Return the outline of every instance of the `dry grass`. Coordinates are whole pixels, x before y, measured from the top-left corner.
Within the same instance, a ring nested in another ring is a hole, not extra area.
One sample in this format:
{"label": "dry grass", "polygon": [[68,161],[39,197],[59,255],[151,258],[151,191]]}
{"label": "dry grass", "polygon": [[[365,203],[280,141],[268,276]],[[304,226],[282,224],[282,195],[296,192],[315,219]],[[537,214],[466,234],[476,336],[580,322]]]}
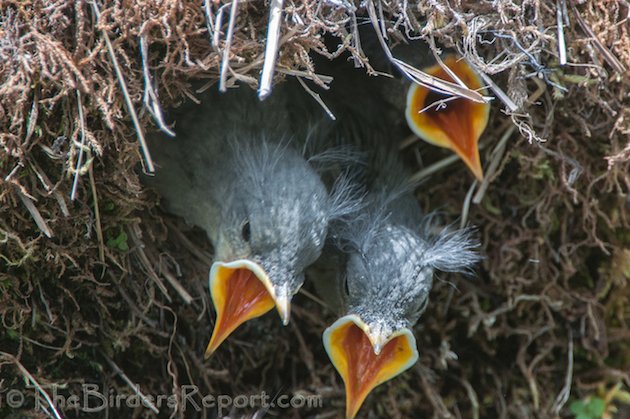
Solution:
{"label": "dry grass", "polygon": [[[205,235],[156,210],[157,197],[140,186],[137,169],[151,170],[150,157],[139,144],[144,130],[163,125],[160,111],[192,95],[191,80],[207,79],[223,88],[242,81],[256,86],[264,62],[269,12],[266,3],[241,0],[237,3],[174,1],[111,2],[99,8],[86,1],[1,0],[0,5],[0,320],[0,417],[12,412],[3,401],[9,389],[25,389],[30,397],[23,414],[54,415],[53,404],[33,402],[35,395],[51,394],[49,383],[63,384],[62,394],[80,393],[81,383],[93,383],[124,394],[175,396],[175,408],[158,407],[161,416],[185,416],[180,389],[194,383],[203,394],[297,393],[322,395],[324,407],[280,412],[281,417],[332,417],[342,412],[343,389],[321,346],[321,333],[332,315],[304,295],[297,296],[293,325],[283,329],[272,315],[240,330],[220,354],[205,363],[202,356],[213,319],[205,281],[211,257]],[[471,191],[462,170],[437,170],[428,184],[429,208],[439,204],[455,220],[468,196],[468,219],[480,228],[487,257],[476,281],[453,278],[437,281],[429,310],[416,330],[422,359],[412,371],[377,390],[364,407],[378,417],[550,417],[567,414],[567,400],[595,393],[597,387],[630,386],[630,289],[628,196],[630,188],[629,5],[623,1],[556,2],[500,0],[492,3],[421,0],[412,6],[398,0],[367,2],[367,10],[345,1],[314,2],[285,0],[273,80],[296,74],[323,84],[308,53],[332,57],[348,53],[367,66],[357,29],[375,22],[393,48],[406,34],[459,51],[496,84],[492,124],[485,139],[484,160],[494,167],[482,192]],[[413,144],[427,165],[448,156],[424,144]],[[321,36],[324,32],[340,39],[340,48],[328,52]],[[80,416],[72,407],[56,406],[63,415]],[[123,407],[109,416],[131,416],[133,409]],[[138,417],[153,416],[151,408],[136,408]],[[513,122],[517,129],[500,141]]]}

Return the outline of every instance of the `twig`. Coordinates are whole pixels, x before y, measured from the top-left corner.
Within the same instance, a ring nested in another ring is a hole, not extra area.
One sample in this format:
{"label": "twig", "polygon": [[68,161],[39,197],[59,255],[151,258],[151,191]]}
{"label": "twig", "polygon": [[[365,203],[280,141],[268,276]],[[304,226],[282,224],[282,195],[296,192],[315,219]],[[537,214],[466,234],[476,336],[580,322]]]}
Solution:
{"label": "twig", "polygon": [[322,307],[326,308],[329,306],[324,301],[308,291],[303,288],[301,288],[298,292],[304,295],[311,300],[318,304]]}
{"label": "twig", "polygon": [[213,48],[215,46],[213,42],[213,36],[216,30],[214,26],[213,22],[211,18],[211,13],[210,4],[211,0],[204,0],[203,3],[204,13],[206,20],[206,28],[207,28],[210,39],[210,40],[213,44]]}
{"label": "twig", "polygon": [[464,202],[462,209],[462,212],[460,224],[460,228],[464,228],[468,220],[468,216],[470,207],[470,205],[474,190],[475,190],[478,184],[476,179],[471,185],[465,197]]}
{"label": "twig", "polygon": [[443,99],[440,99],[436,101],[431,103],[418,111],[417,110],[417,114],[420,114],[432,108],[434,108],[435,111],[439,111],[447,108],[447,103],[461,98],[454,96],[450,96]]}
{"label": "twig", "polygon": [[192,304],[193,299],[191,295],[187,291],[174,276],[169,271],[162,270],[162,274],[184,301],[188,305]]}
{"label": "twig", "polygon": [[463,88],[467,88],[466,84],[460,79],[454,71],[444,64],[444,63],[437,53],[437,49],[433,35],[431,34],[429,38],[429,43],[431,52],[435,60],[442,69],[450,76],[453,81]]}
{"label": "twig", "polygon": [[103,232],[101,227],[100,212],[98,198],[94,176],[93,171],[93,165],[89,165],[88,174],[93,197],[94,208],[95,214],[95,228],[99,245],[99,258],[102,263],[105,263],[104,244]]}
{"label": "twig", "polygon": [[[104,28],[101,31],[107,47],[120,86],[131,118],[138,137],[146,166],[146,171],[150,174],[154,172],[155,168],[145,139],[143,130],[134,107],[121,69],[116,58],[113,46],[109,37]],[[100,11],[96,0],[92,0],[91,4],[98,24],[100,17]]]}
{"label": "twig", "polygon": [[156,414],[160,413],[159,409],[155,405],[150,398],[143,394],[138,385],[132,382],[130,378],[126,375],[116,363],[103,352],[101,350],[101,354],[110,366],[123,380],[142,401],[143,404]]}
{"label": "twig", "polygon": [[227,89],[226,84],[227,70],[229,66],[229,57],[234,30],[235,23],[238,10],[238,0],[233,0],[232,5],[231,3],[230,17],[228,25],[228,31],[226,36],[222,59],[220,71],[219,90],[224,93]]}
{"label": "twig", "polygon": [[19,190],[17,190],[18,195],[20,199],[28,211],[38,227],[48,238],[52,238],[53,234],[46,222],[37,208],[34,204],[33,200],[29,197],[24,194]]}
{"label": "twig", "polygon": [[568,337],[567,360],[567,369],[564,386],[556,398],[552,407],[552,412],[556,415],[558,415],[563,407],[569,399],[571,391],[573,376],[573,366],[574,362],[573,345],[573,334],[570,326],[568,326]]}
{"label": "twig", "polygon": [[[556,0],[556,8],[557,30],[558,44],[559,60],[559,64],[562,66],[566,65],[567,61],[566,49],[566,45],[564,33],[563,15],[564,7],[560,5],[560,0]],[[561,1],[565,6],[565,0]]]}
{"label": "twig", "polygon": [[18,161],[16,165],[14,167],[4,179],[5,182],[9,182],[13,177],[20,169],[24,167],[24,164],[20,161]]}
{"label": "twig", "polygon": [[280,28],[283,6],[283,0],[272,0],[270,5],[269,20],[264,60],[258,94],[260,100],[264,100],[271,92],[271,86],[278,53]]}
{"label": "twig", "polygon": [[501,138],[492,153],[493,155],[492,160],[486,172],[486,175],[481,183],[479,188],[473,199],[473,204],[478,204],[481,202],[490,183],[492,175],[496,172],[503,157],[506,149],[507,140],[511,137],[517,126],[511,124]]}
{"label": "twig", "polygon": [[546,83],[562,92],[568,92],[568,89],[552,80],[548,75],[553,72],[553,69],[546,68],[541,62],[540,64],[532,52],[533,46],[530,46],[529,49],[522,46],[521,44],[515,36],[511,34],[504,34],[497,31],[490,31],[495,38],[506,39],[510,40],[528,59],[529,65],[533,68],[534,72],[524,77],[540,77],[544,79]]}
{"label": "twig", "polygon": [[591,41],[604,57],[607,63],[612,67],[614,71],[622,75],[626,70],[622,63],[618,60],[616,56],[613,54],[604,46],[590,27],[582,18],[578,10],[573,5],[571,8],[580,26],[585,33],[589,36]]}
{"label": "twig", "polygon": [[14,355],[4,352],[0,352],[0,357],[4,358],[5,360],[14,364],[20,371],[26,380],[30,382],[37,391],[43,396],[51,410],[53,414],[56,419],[63,419],[56,407],[53,401],[48,394],[29,372]]}
{"label": "twig", "polygon": [[352,41],[354,45],[354,50],[357,52],[352,54],[352,58],[354,63],[355,68],[360,68],[364,66],[363,62],[356,56],[359,55],[359,56],[363,55],[362,47],[359,32],[357,19],[356,15],[355,10],[348,10],[347,14],[348,12],[352,20]]}
{"label": "twig", "polygon": [[83,163],[83,159],[85,144],[86,137],[85,132],[85,127],[84,116],[82,106],[82,100],[80,91],[77,88],[76,92],[77,96],[77,102],[79,118],[81,135],[81,139],[75,172],[74,178],[71,191],[70,198],[71,201],[75,201],[78,184],[79,177],[81,170],[80,170]]}
{"label": "twig", "polygon": [[308,93],[315,99],[329,117],[331,120],[335,121],[336,119],[335,115],[333,113],[324,102],[320,95],[316,93],[308,87],[304,81],[299,77],[296,77],[299,82],[301,85],[306,91]]}
{"label": "twig", "polygon": [[514,102],[485,72],[481,71],[474,65],[469,61],[467,59],[467,64],[477,73],[490,88],[493,92],[504,104],[510,112],[515,112],[520,108]]}
{"label": "twig", "polygon": [[166,134],[173,138],[176,134],[165,124],[163,114],[156,91],[154,90],[152,81],[149,70],[148,59],[148,47],[145,35],[141,35],[140,37],[140,41],[143,75],[145,84],[144,99],[144,103],[149,112],[153,117],[159,129]]}
{"label": "twig", "polygon": [[479,403],[477,394],[474,389],[470,382],[462,378],[458,378],[458,381],[463,385],[465,389],[471,404],[472,412],[472,419],[479,419]]}
{"label": "twig", "polygon": [[459,160],[459,156],[454,154],[437,162],[431,165],[413,175],[410,180],[411,184],[415,184],[420,181],[438,171],[454,163]]}
{"label": "twig", "polygon": [[398,146],[399,150],[403,150],[419,141],[419,137],[415,134],[411,134],[403,139]]}
{"label": "twig", "polygon": [[220,7],[216,15],[213,33],[212,34],[212,39],[211,44],[215,50],[219,50],[220,33],[220,29],[222,25],[223,17],[225,8],[232,5],[228,3]]}
{"label": "twig", "polygon": [[33,89],[33,99],[31,108],[31,112],[29,114],[27,128],[24,142],[27,143],[35,130],[37,123],[38,116],[39,112],[39,89]]}
{"label": "twig", "polygon": [[133,229],[129,229],[129,235],[134,243],[136,252],[140,260],[141,265],[145,268],[149,277],[154,281],[158,288],[165,297],[170,304],[172,300],[169,294],[166,286],[158,275],[153,268],[152,264],[149,259],[145,251],[142,243]]}
{"label": "twig", "polygon": [[171,221],[167,219],[164,219],[165,224],[169,227],[169,232],[173,232],[181,241],[183,246],[187,248],[202,264],[206,264],[210,266],[213,260],[213,256],[209,253],[201,249],[191,241],[187,235],[180,231],[176,224]]}
{"label": "twig", "polygon": [[[461,158],[455,154],[452,155],[441,160],[417,172],[411,176],[410,181],[413,185],[418,183],[427,177],[456,162]],[[481,142],[478,147],[480,151],[486,148],[488,142]],[[405,139],[405,146],[410,145],[412,139]]]}
{"label": "twig", "polygon": [[373,1],[371,0],[367,2],[368,14],[379,41],[388,58],[407,78],[416,83],[444,94],[457,96],[466,98],[477,103],[488,103],[490,99],[473,90],[459,86],[458,84],[443,80],[419,70],[412,66],[394,57],[391,52],[386,42],[379,23]]}
{"label": "twig", "polygon": [[41,168],[35,161],[29,161],[29,164],[40,180],[45,189],[51,194],[52,194],[57,201],[62,212],[65,217],[69,217],[70,215],[67,205],[62,193],[54,186],[48,177]]}
{"label": "twig", "polygon": [[[276,72],[293,76],[300,77],[310,80],[327,89],[328,89],[327,84],[331,83],[335,79],[331,76],[313,73],[313,74],[307,73],[309,72],[293,69],[287,69],[280,67],[276,68]],[[321,84],[323,81],[324,85]]]}

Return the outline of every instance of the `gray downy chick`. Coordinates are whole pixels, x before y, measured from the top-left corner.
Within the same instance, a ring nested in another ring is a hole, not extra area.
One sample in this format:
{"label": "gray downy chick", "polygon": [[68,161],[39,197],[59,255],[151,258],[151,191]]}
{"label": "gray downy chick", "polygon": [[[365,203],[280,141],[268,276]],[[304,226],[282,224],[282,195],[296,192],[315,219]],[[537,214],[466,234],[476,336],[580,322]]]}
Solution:
{"label": "gray downy chick", "polygon": [[423,215],[413,194],[414,186],[407,181],[408,176],[395,154],[396,148],[385,140],[373,142],[369,152],[370,157],[364,175],[369,191],[362,215],[335,227],[335,234],[339,237],[340,247],[347,255],[346,273],[337,287],[343,303],[343,316],[326,329],[323,336],[324,345],[332,362],[344,380],[346,392],[346,417],[353,418],[372,389],[408,369],[418,360],[418,353],[412,329],[426,308],[435,270],[459,272],[470,270],[480,259],[476,251],[478,244],[469,228],[461,230],[446,228],[436,230],[432,216]]}
{"label": "gray downy chick", "polygon": [[304,269],[319,257],[326,237],[329,222],[354,210],[358,200],[352,198],[348,181],[340,180],[328,191],[306,153],[309,148],[309,114],[300,106],[302,99],[296,96],[297,89],[289,87],[277,88],[268,100],[261,103],[250,88],[242,87],[223,94],[212,93],[205,97],[201,106],[191,105],[183,106],[175,114],[177,136],[173,138],[159,137],[151,139],[150,148],[158,165],[157,176],[146,181],[160,193],[168,211],[205,230],[214,247],[215,259],[209,274],[209,287],[217,318],[212,336],[206,351],[206,358],[240,325],[246,321],[262,315],[276,307],[284,324],[289,322],[291,297],[298,292],[304,281]]}

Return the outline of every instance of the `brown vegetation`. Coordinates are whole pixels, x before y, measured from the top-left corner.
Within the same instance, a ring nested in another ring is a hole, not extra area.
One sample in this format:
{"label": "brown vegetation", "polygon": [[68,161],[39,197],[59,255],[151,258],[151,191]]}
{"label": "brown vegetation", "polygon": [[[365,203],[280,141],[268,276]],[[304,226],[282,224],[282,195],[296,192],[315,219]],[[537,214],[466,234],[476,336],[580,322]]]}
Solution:
{"label": "brown vegetation", "polygon": [[[184,415],[180,388],[194,383],[202,394],[313,393],[323,396],[323,408],[280,411],[280,417],[333,417],[343,410],[343,386],[321,348],[321,333],[330,317],[304,293],[297,297],[294,320],[284,329],[271,314],[237,333],[221,352],[205,363],[202,358],[213,320],[206,283],[211,256],[204,234],[159,211],[156,196],[139,185],[139,168],[149,172],[153,165],[142,144],[144,131],[165,125],[159,111],[194,95],[190,82],[204,78],[226,87],[238,81],[256,85],[264,60],[270,2],[114,1],[102,6],[83,0],[0,0],[0,307],[0,417],[13,412],[3,401],[9,389],[26,389],[29,402],[21,413],[54,414],[52,402],[32,403],[36,394],[52,393],[48,383],[64,384],[61,394],[78,394],[82,383],[97,383],[103,392],[176,396],[177,407],[159,406],[160,416]],[[601,394],[619,384],[621,391],[630,389],[630,221],[628,217],[630,182],[630,6],[625,1],[541,1],[449,2],[442,0],[364,2],[285,0],[274,80],[298,75],[322,84],[309,54],[332,56],[349,53],[366,65],[356,29],[380,16],[391,47],[409,33],[461,53],[496,85],[494,107],[482,157],[486,164],[486,182],[473,191],[462,167],[434,172],[424,195],[455,219],[461,214],[480,228],[486,258],[476,281],[452,277],[435,283],[431,306],[416,329],[422,358],[412,371],[378,389],[364,407],[378,417],[546,417],[568,415],[568,401]],[[424,144],[414,144],[427,166],[449,155]],[[339,50],[328,51],[320,34],[339,38]],[[137,416],[153,416],[152,408],[136,408]],[[112,416],[131,416],[132,409],[123,407]],[[68,416],[79,415],[70,407],[56,406]],[[613,397],[608,408],[623,404]]]}

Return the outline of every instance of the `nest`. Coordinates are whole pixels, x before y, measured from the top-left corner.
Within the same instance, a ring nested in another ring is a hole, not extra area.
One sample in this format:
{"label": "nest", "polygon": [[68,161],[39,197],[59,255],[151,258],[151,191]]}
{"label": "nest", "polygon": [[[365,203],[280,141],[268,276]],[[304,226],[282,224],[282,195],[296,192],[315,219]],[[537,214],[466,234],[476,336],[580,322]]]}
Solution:
{"label": "nest", "polygon": [[[325,84],[311,58],[318,54],[329,58],[348,54],[356,64],[373,71],[362,49],[360,28],[378,31],[389,49],[412,38],[457,51],[485,75],[496,99],[482,157],[489,164],[485,183],[471,187],[468,179],[452,167],[433,166],[447,155],[422,143],[411,146],[426,156],[420,175],[431,172],[424,207],[439,205],[454,219],[461,215],[479,228],[486,258],[476,280],[442,277],[433,288],[430,307],[415,330],[422,358],[412,370],[376,390],[363,409],[371,417],[553,417],[596,407],[604,414],[622,408],[630,383],[630,237],[628,216],[630,181],[630,104],[629,99],[630,39],[627,3],[610,1],[447,2],[442,0],[349,2],[345,1],[198,2],[186,1],[91,2],[85,1],[4,0],[0,5],[0,320],[0,416],[7,417],[18,408],[7,403],[11,389],[26,397],[17,412],[38,416],[83,415],[67,397],[84,394],[85,384],[97,385],[100,393],[128,395],[108,410],[115,416],[202,416],[185,397],[192,385],[200,395],[282,394],[320,397],[315,406],[286,410],[270,408],[284,417],[333,417],[343,412],[343,385],[321,348],[321,333],[332,318],[307,292],[296,296],[294,321],[285,329],[270,315],[236,333],[212,360],[202,361],[214,317],[205,284],[212,251],[203,233],[158,210],[158,197],[141,186],[138,173],[154,169],[143,139],[149,129],[169,130],[161,111],[196,95],[191,83],[205,80],[222,89],[238,82],[266,89],[290,76]],[[251,407],[220,412],[234,416],[266,413]],[[270,31],[270,11],[283,11]],[[279,50],[266,49],[268,34]]]}

